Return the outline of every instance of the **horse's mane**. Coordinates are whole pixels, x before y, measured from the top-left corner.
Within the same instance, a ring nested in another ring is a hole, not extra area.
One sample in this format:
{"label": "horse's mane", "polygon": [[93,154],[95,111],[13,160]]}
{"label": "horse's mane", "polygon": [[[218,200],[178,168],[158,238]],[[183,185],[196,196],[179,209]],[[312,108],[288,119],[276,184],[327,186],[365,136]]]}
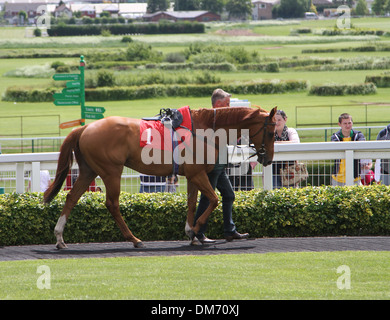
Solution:
{"label": "horse's mane", "polygon": [[[192,116],[196,118],[197,121],[204,124],[209,127],[213,126],[214,120],[216,125],[233,125],[251,120],[255,120],[260,113],[269,113],[260,107],[255,108],[247,107],[230,107],[211,109],[205,109],[191,110]],[[213,117],[215,113],[215,118]]]}

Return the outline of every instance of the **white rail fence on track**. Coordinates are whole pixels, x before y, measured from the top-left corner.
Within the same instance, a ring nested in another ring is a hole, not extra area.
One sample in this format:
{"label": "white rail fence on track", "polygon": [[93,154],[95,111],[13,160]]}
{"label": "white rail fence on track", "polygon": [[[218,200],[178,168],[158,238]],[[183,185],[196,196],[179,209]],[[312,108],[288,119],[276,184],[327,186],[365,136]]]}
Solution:
{"label": "white rail fence on track", "polygon": [[[38,152],[57,152],[66,136],[60,136],[58,137],[41,137],[19,138],[10,138],[0,137],[0,150],[4,153],[19,153],[29,152],[33,153]],[[332,134],[340,129],[340,127],[316,127],[314,128],[295,128],[298,132],[302,142],[311,141],[319,142],[320,141],[329,141]],[[383,126],[363,126],[355,127],[354,128],[362,131],[366,138],[366,140],[375,140],[379,131],[385,127]]]}
{"label": "white rail fence on track", "polygon": [[[329,185],[334,164],[336,159],[345,159],[345,167],[346,185],[354,185],[354,160],[361,159],[372,159],[373,163],[378,159],[390,159],[390,141],[366,141],[362,142],[332,142],[289,144],[275,144],[274,162],[297,161],[305,163],[309,170],[309,177],[295,187],[322,185]],[[22,193],[28,191],[40,191],[40,170],[48,170],[52,179],[54,179],[59,153],[55,152],[45,153],[0,154],[0,193],[9,193],[13,192]],[[273,165],[264,167],[258,163],[251,173],[245,175],[253,180],[253,188],[263,188],[270,191],[273,187],[273,175],[278,173],[273,172]],[[229,161],[233,170],[227,171],[240,175],[239,170],[245,167],[245,172],[249,167],[248,156],[254,153],[252,149],[244,146],[235,147],[229,146]],[[139,173],[126,167],[122,174],[121,190],[132,193],[139,192],[140,184]],[[186,191],[186,181],[185,177],[180,177],[175,191]],[[98,176],[95,184],[105,191],[104,184]],[[388,184],[389,179],[388,175],[381,174],[382,183]],[[72,169],[78,169],[75,161]]]}

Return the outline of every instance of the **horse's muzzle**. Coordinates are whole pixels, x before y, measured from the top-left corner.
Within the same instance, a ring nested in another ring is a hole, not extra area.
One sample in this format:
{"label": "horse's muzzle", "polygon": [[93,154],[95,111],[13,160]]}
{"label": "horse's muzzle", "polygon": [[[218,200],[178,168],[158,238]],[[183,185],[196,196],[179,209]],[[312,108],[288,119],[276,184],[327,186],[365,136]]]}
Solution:
{"label": "horse's muzzle", "polygon": [[257,161],[264,166],[264,167],[269,165],[272,164],[273,157],[270,158],[266,152],[262,153],[257,153]]}

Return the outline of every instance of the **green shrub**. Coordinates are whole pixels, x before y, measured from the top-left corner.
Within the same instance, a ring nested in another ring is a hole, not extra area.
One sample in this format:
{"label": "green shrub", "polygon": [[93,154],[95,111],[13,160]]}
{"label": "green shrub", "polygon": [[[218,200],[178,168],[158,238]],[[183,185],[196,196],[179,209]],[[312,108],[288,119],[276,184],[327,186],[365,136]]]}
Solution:
{"label": "green shrub", "polygon": [[106,86],[110,87],[115,85],[115,80],[114,75],[112,72],[104,70],[100,70],[97,75],[97,86],[102,87],[106,87]]}
{"label": "green shrub", "polygon": [[35,28],[37,29],[34,29],[33,33],[35,37],[41,37],[42,33],[42,32],[39,28]]}
{"label": "green shrub", "polygon": [[[198,84],[187,84],[183,85],[179,84],[165,84],[142,85],[123,87],[110,87],[86,88],[85,93],[86,101],[99,101],[145,99],[156,97],[175,96],[188,97],[186,96],[201,97],[210,96],[216,87],[224,87],[229,92],[236,94],[273,94],[303,91],[307,89],[307,85],[306,81],[289,80],[278,80],[254,82],[228,83],[210,83],[210,80],[217,81],[216,77],[208,79],[209,83],[200,85]],[[6,91],[3,97],[3,101],[30,102],[44,102],[53,101],[52,94],[59,90],[55,88],[43,89],[33,89],[26,87],[9,87]],[[94,87],[98,85],[94,80],[88,78],[86,81],[86,86]],[[205,77],[201,76],[197,81],[205,81]]]}
{"label": "green shrub", "polygon": [[58,66],[56,70],[56,73],[69,73],[71,70],[70,66],[69,66],[63,65],[65,66]]}
{"label": "green shrub", "polygon": [[[109,20],[108,18],[94,19],[96,24],[92,25],[92,19],[83,17],[83,21],[84,25],[68,25],[64,24],[52,25],[50,29],[47,30],[49,36],[70,36],[93,35],[100,35],[103,29],[109,30],[112,35],[141,34],[167,34],[171,33],[175,34],[184,33],[205,33],[205,28],[204,24],[193,22],[177,22],[173,23],[169,22],[156,24],[157,23],[141,23],[137,24],[129,23],[131,24],[115,23],[117,20]],[[115,24],[106,24],[109,22]]]}
{"label": "green shrub", "polygon": [[133,42],[133,39],[129,36],[124,36],[123,38],[122,36],[121,42],[126,43]]}
{"label": "green shrub", "polygon": [[102,29],[101,31],[101,35],[104,37],[110,37],[111,35],[111,33],[109,29]]}
{"label": "green shrub", "polygon": [[143,60],[156,61],[161,61],[162,59],[162,55],[161,53],[154,50],[153,50],[151,46],[140,42],[131,42],[128,47],[126,51],[126,60],[129,61],[139,61]]}
{"label": "green shrub", "polygon": [[279,64],[276,62],[273,62],[269,63],[247,63],[238,65],[237,68],[239,70],[251,71],[256,72],[270,72],[275,73],[279,72]]}
{"label": "green shrub", "polygon": [[53,101],[53,94],[58,90],[54,88],[42,89],[34,89],[23,87],[18,87],[14,86],[7,88],[2,98],[3,101],[26,102],[44,102]]}
{"label": "green shrub", "polygon": [[[248,192],[237,192],[233,208],[233,218],[239,229],[249,232],[252,237],[286,237],[363,235],[390,236],[390,187],[375,184],[374,186],[330,187],[331,186],[281,189],[269,191],[255,190]],[[66,199],[66,192],[62,192],[49,204],[44,206],[42,193],[8,194],[0,195],[0,245],[18,245],[55,243],[53,231]],[[186,239],[184,232],[187,210],[186,193],[173,193],[136,194],[120,193],[120,209],[125,221],[135,235],[145,241],[158,240],[181,240]],[[64,236],[65,242],[90,242],[123,241],[122,235],[105,206],[105,195],[98,193],[85,193],[72,211],[65,228]],[[223,222],[221,200],[209,220],[207,235],[212,238],[223,238]]]}
{"label": "green shrub", "polygon": [[332,85],[312,86],[310,89],[309,94],[313,95],[324,96],[332,96],[355,95],[362,95],[375,94],[377,89],[374,83],[365,83],[364,84],[350,85]]}
{"label": "green shrub", "polygon": [[60,61],[54,61],[53,63],[52,61],[51,68],[52,68],[56,70],[57,72],[57,68],[61,66],[65,66],[65,63],[64,63]]}
{"label": "green shrub", "polygon": [[183,53],[177,52],[171,52],[166,55],[164,60],[167,62],[172,63],[184,63],[186,59]]}
{"label": "green shrub", "polygon": [[365,82],[370,82],[375,84],[376,86],[377,87],[382,88],[386,88],[390,87],[390,76],[366,76]]}

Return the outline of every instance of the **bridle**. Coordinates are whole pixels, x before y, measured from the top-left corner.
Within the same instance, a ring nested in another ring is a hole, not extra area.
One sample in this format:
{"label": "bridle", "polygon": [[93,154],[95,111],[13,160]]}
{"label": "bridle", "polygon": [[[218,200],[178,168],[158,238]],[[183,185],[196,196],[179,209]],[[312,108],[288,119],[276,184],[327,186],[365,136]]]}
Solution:
{"label": "bridle", "polygon": [[[248,145],[254,149],[257,152],[250,156],[245,160],[247,160],[255,156],[257,156],[259,160],[263,160],[265,158],[267,151],[266,153],[265,144],[265,134],[263,134],[263,140],[261,146],[259,150],[256,150],[254,144],[252,144]],[[258,129],[253,135],[249,136],[250,139],[253,138],[258,135],[261,131],[266,129],[267,126],[275,126],[277,122],[272,122],[268,123],[268,117],[267,117],[263,126]],[[215,131],[216,125],[216,110],[214,107],[213,127],[213,131]]]}
{"label": "bridle", "polygon": [[[250,147],[254,148],[256,151],[256,153],[248,157],[248,159],[253,157],[256,156],[261,160],[262,159],[266,156],[265,141],[265,131],[263,134],[263,140],[260,149],[258,150],[255,149],[254,145],[250,145]],[[266,118],[265,121],[264,125],[257,130],[254,134],[249,137],[251,139],[258,135],[262,130],[266,131],[265,130],[268,125],[273,126],[277,125],[275,124],[277,123],[273,122],[268,123],[268,118]]]}

